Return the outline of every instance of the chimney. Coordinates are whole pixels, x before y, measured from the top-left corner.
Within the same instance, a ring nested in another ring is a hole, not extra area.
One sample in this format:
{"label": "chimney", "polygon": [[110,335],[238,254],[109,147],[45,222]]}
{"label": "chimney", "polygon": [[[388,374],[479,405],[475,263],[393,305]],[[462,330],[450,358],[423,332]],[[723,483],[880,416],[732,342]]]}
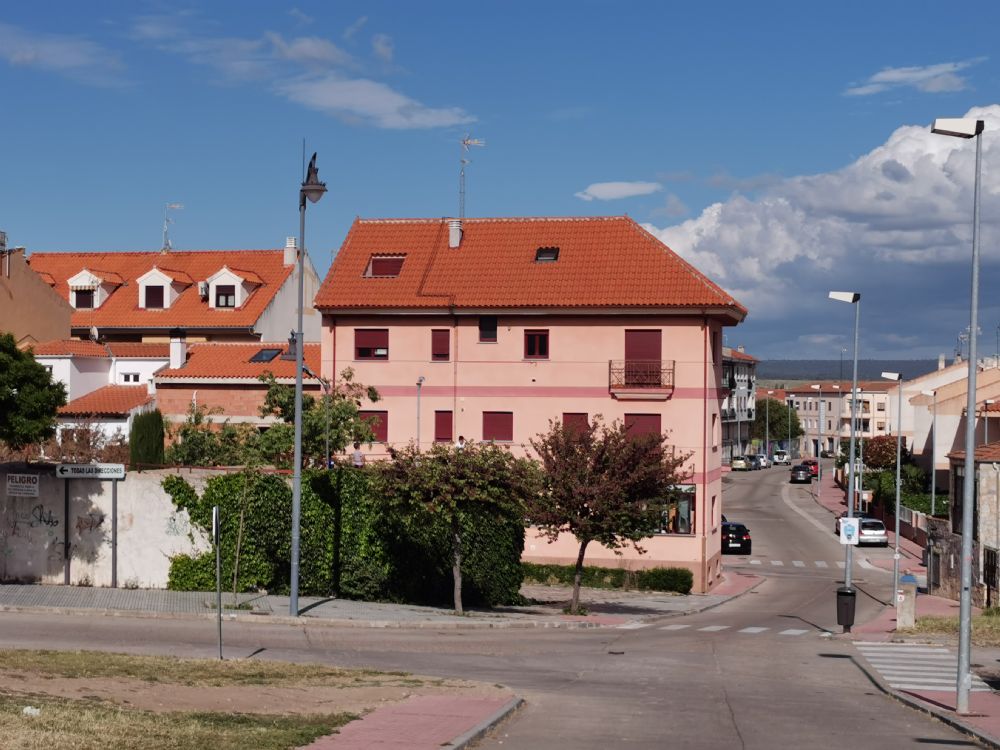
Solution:
{"label": "chimney", "polygon": [[184,332],[175,330],[171,332],[170,336],[169,353],[169,369],[180,369],[186,364],[187,352],[186,338]]}
{"label": "chimney", "polygon": [[294,265],[297,261],[297,237],[287,237],[283,257],[283,264],[286,266]]}
{"label": "chimney", "polygon": [[939,354],[938,361],[938,365],[937,370],[941,370],[945,369],[946,365],[946,359],[945,354],[941,353],[943,354]]}
{"label": "chimney", "polygon": [[462,219],[448,219],[449,235],[449,248],[457,248],[460,246],[462,237]]}
{"label": "chimney", "polygon": [[154,378],[150,377],[147,382],[147,394],[151,396],[155,396],[156,392],[155,382]]}
{"label": "chimney", "polygon": [[744,345],[741,344],[737,346],[737,351],[740,353],[745,353],[745,350]]}

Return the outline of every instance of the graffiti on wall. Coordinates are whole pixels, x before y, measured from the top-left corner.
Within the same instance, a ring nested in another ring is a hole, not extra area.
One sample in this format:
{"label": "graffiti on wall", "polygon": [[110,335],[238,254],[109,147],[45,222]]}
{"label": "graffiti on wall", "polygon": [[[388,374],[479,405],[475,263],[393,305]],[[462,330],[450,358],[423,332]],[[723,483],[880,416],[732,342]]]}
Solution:
{"label": "graffiti on wall", "polygon": [[82,536],[85,533],[91,533],[99,530],[104,522],[105,516],[99,512],[91,512],[83,516],[77,516],[75,527],[78,534]]}

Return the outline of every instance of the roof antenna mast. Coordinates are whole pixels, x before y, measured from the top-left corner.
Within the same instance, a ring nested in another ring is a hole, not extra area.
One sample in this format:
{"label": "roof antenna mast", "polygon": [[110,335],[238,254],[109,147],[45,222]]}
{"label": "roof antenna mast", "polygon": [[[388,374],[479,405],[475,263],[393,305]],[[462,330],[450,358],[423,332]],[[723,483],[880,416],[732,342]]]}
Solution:
{"label": "roof antenna mast", "polygon": [[486,146],[486,142],[483,140],[471,138],[470,134],[467,134],[460,142],[461,147],[460,164],[459,197],[459,218],[464,220],[465,214],[465,166],[472,161],[466,158],[470,146]]}
{"label": "roof antenna mast", "polygon": [[161,253],[166,253],[170,251],[172,247],[169,237],[169,225],[175,221],[170,217],[168,211],[183,209],[183,205],[179,203],[166,203],[164,210],[163,233],[163,244],[161,249]]}

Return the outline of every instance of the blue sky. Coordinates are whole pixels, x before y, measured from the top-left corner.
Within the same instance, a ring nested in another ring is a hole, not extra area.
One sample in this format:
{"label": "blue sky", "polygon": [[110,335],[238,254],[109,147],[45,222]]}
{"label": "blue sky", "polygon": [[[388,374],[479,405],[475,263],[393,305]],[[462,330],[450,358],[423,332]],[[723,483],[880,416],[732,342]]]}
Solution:
{"label": "blue sky", "polygon": [[298,230],[297,194],[304,137],[331,192],[309,210],[307,237],[312,259],[323,274],[354,217],[438,217],[457,213],[459,140],[468,132],[488,145],[472,150],[467,180],[467,215],[631,215],[750,307],[747,321],[726,336],[760,358],[836,358],[851,344],[852,310],[826,299],[829,288],[863,292],[861,357],[924,357],[953,352],[968,315],[974,145],[928,133],[933,118],[974,114],[985,118],[981,352],[995,353],[1000,313],[997,230],[1000,201],[1000,69],[993,53],[1000,8],[988,3],[964,13],[932,3],[733,3],[579,2],[315,2],[134,2],[5,4],[0,11],[0,85],[4,110],[0,133],[0,229],[29,251],[159,249],[165,203],[179,203],[170,232],[175,249],[278,247]]}

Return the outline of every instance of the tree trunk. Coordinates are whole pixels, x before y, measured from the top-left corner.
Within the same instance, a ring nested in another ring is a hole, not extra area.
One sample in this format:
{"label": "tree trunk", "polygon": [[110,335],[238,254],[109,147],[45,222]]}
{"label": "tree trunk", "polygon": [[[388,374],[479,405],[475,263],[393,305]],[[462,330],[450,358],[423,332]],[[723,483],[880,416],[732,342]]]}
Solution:
{"label": "tree trunk", "polygon": [[573,588],[569,614],[574,615],[578,614],[579,610],[579,597],[585,552],[586,548],[590,540],[584,540],[580,546],[575,571]]}
{"label": "tree trunk", "polygon": [[462,576],[461,572],[462,552],[461,534],[459,517],[457,511],[452,517],[453,553],[454,608],[456,614],[463,615],[462,594]]}

